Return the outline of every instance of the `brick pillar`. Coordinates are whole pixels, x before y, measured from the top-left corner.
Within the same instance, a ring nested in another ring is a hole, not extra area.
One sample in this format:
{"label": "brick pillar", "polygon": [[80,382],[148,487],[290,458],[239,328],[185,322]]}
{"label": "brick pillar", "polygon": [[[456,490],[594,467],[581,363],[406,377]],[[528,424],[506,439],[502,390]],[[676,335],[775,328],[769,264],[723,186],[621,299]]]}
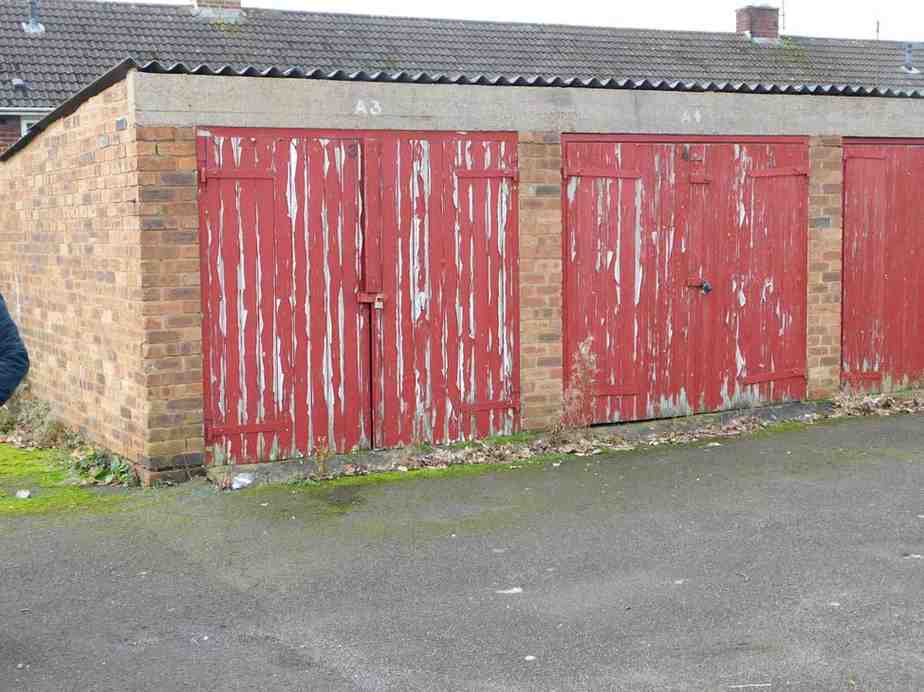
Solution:
{"label": "brick pillar", "polygon": [[812,137],[810,141],[808,284],[807,331],[808,397],[812,399],[829,398],[840,388],[841,342],[841,330],[843,210],[843,158],[842,139],[838,137]]}
{"label": "brick pillar", "polygon": [[147,435],[142,462],[146,470],[145,481],[171,476],[170,470],[199,466],[203,460],[203,401],[197,187],[197,165],[194,128],[137,127],[140,202],[141,258],[145,339],[143,346],[144,382],[147,393]]}
{"label": "brick pillar", "polygon": [[521,361],[521,379],[522,425],[524,429],[542,428],[553,424],[559,417],[562,399],[562,283],[561,149],[559,133],[521,132],[519,136],[520,193],[519,198]]}

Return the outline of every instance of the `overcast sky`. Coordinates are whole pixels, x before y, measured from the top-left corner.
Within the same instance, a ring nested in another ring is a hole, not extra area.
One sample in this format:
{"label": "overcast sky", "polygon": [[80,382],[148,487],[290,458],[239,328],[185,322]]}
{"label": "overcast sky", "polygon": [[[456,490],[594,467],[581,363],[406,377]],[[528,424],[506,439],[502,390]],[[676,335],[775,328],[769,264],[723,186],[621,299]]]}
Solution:
{"label": "overcast sky", "polygon": [[[244,7],[252,6],[321,11],[516,21],[523,21],[632,27],[718,31],[734,31],[734,8],[748,3],[732,0],[471,0],[443,4],[422,0],[244,0]],[[876,38],[876,21],[880,21],[880,37],[886,39],[924,41],[924,3],[919,0],[785,0],[785,34],[855,38]]]}

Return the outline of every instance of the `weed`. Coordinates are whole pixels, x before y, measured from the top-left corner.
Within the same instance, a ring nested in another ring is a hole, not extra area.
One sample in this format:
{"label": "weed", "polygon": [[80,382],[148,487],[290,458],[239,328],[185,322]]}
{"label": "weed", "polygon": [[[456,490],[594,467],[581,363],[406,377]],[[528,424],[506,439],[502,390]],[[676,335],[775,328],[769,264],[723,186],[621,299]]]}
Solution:
{"label": "weed", "polygon": [[333,456],[332,452],[325,442],[315,450],[314,457],[315,463],[318,475],[323,478],[329,476],[328,463]]}
{"label": "weed", "polygon": [[32,396],[28,385],[22,387],[0,410],[0,434],[9,442],[19,447],[40,449],[59,448],[73,449],[81,445],[83,441],[80,435],[70,430],[52,415],[51,407],[47,403]]}
{"label": "weed", "polygon": [[134,471],[131,463],[115,454],[89,445],[80,434],[71,430],[55,417],[49,404],[32,396],[29,386],[25,384],[0,411],[0,434],[5,442],[22,449],[56,450],[53,454],[47,456],[55,465],[68,471],[85,485],[130,485],[136,482]]}
{"label": "weed", "polygon": [[119,456],[104,450],[88,447],[84,447],[73,452],[67,457],[70,468],[74,471],[84,484],[109,485],[135,485],[138,481],[131,463]]}

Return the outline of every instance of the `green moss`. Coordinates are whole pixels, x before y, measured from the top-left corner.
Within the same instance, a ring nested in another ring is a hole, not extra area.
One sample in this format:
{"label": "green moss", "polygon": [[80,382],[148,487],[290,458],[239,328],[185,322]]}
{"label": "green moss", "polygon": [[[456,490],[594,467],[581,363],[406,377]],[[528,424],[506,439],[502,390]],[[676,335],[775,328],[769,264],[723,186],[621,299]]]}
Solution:
{"label": "green moss", "polygon": [[[384,471],[355,476],[345,476],[325,481],[301,480],[289,483],[288,487],[308,492],[327,492],[339,488],[366,487],[422,479],[432,479],[474,476],[494,472],[510,471],[512,464],[473,464],[469,465],[455,465],[444,468],[429,468],[409,470],[405,472],[397,471]],[[262,485],[243,491],[243,493],[258,494],[265,489],[279,486]],[[530,463],[537,463],[538,456],[512,466],[521,466]]]}
{"label": "green moss", "polygon": [[54,483],[62,481],[66,475],[63,465],[59,463],[52,453],[45,451],[33,451],[21,450],[4,445],[0,445],[0,485],[6,485],[20,481],[40,481],[44,483]]}
{"label": "green moss", "polygon": [[779,49],[790,64],[799,64],[805,66],[810,64],[809,58],[805,48],[797,43],[789,37],[783,37],[778,44]]}
{"label": "green moss", "polygon": [[265,484],[252,487],[235,494],[239,497],[272,498],[284,494],[289,497],[295,493],[299,499],[298,509],[294,513],[291,503],[281,505],[278,512],[281,518],[288,518],[291,514],[332,517],[345,515],[362,506],[366,500],[365,493],[372,489],[409,481],[474,477],[488,474],[510,473],[522,468],[540,466],[567,458],[565,454],[540,454],[529,459],[507,464],[484,464],[456,465],[439,469],[419,469],[402,472],[398,471],[376,472],[359,476],[346,476],[324,481],[304,480],[294,481],[287,484]]}
{"label": "green moss", "polygon": [[68,487],[55,487],[33,490],[33,496],[27,499],[20,499],[0,491],[0,516],[11,517],[82,511],[103,512],[114,511],[123,504],[125,497],[112,495],[104,496],[88,488],[70,486]]}
{"label": "green moss", "polygon": [[[127,496],[106,494],[90,488],[67,484],[69,475],[65,466],[53,451],[33,451],[21,450],[0,444],[0,516],[25,516],[77,511],[110,511],[122,504]],[[14,496],[19,489],[28,489],[32,494],[31,498],[21,499]]]}
{"label": "green moss", "polygon": [[782,421],[777,423],[767,426],[766,430],[769,432],[791,432],[807,430],[810,426],[808,423],[799,421]]}
{"label": "green moss", "polygon": [[799,432],[804,431],[810,428],[811,424],[801,421],[791,421],[780,421],[769,425],[756,432],[756,436],[771,435],[781,433]]}
{"label": "green moss", "polygon": [[239,23],[218,20],[210,22],[210,26],[215,29],[229,35],[236,35],[241,33],[242,27]]}

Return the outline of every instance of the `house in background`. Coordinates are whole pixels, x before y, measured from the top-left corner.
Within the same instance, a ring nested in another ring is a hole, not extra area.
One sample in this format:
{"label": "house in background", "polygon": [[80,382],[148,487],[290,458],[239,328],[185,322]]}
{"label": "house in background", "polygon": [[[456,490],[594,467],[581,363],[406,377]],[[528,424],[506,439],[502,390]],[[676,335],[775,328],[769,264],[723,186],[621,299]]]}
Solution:
{"label": "house in background", "polygon": [[0,156],[0,282],[33,354],[32,390],[92,439],[135,461],[147,480],[181,475],[210,463],[281,461],[422,442],[442,443],[551,425],[578,381],[581,419],[597,423],[665,417],[829,396],[843,385],[885,391],[924,382],[924,241],[917,224],[924,214],[924,76],[904,43],[779,36],[777,10],[763,6],[738,9],[735,33],[678,32],[338,15],[244,8],[231,0],[164,6],[65,0],[0,0],[1,95],[7,108],[53,109]]}
{"label": "house in background", "polygon": [[28,132],[30,128],[49,112],[32,109],[24,109],[8,106],[0,117],[0,153]]}
{"label": "house in background", "polygon": [[[35,123],[47,114],[65,95],[50,96],[46,90],[49,85],[45,79],[41,80],[40,94],[35,94],[30,84],[25,78],[21,66],[27,65],[29,75],[36,74],[34,44],[22,40],[17,48],[13,42],[4,46],[0,66],[2,77],[0,84],[0,152],[27,133]],[[27,17],[21,17],[19,23],[23,36],[35,36],[44,32],[44,27],[38,19],[38,1],[34,0],[30,5]],[[59,80],[62,84],[67,82],[66,77]]]}

